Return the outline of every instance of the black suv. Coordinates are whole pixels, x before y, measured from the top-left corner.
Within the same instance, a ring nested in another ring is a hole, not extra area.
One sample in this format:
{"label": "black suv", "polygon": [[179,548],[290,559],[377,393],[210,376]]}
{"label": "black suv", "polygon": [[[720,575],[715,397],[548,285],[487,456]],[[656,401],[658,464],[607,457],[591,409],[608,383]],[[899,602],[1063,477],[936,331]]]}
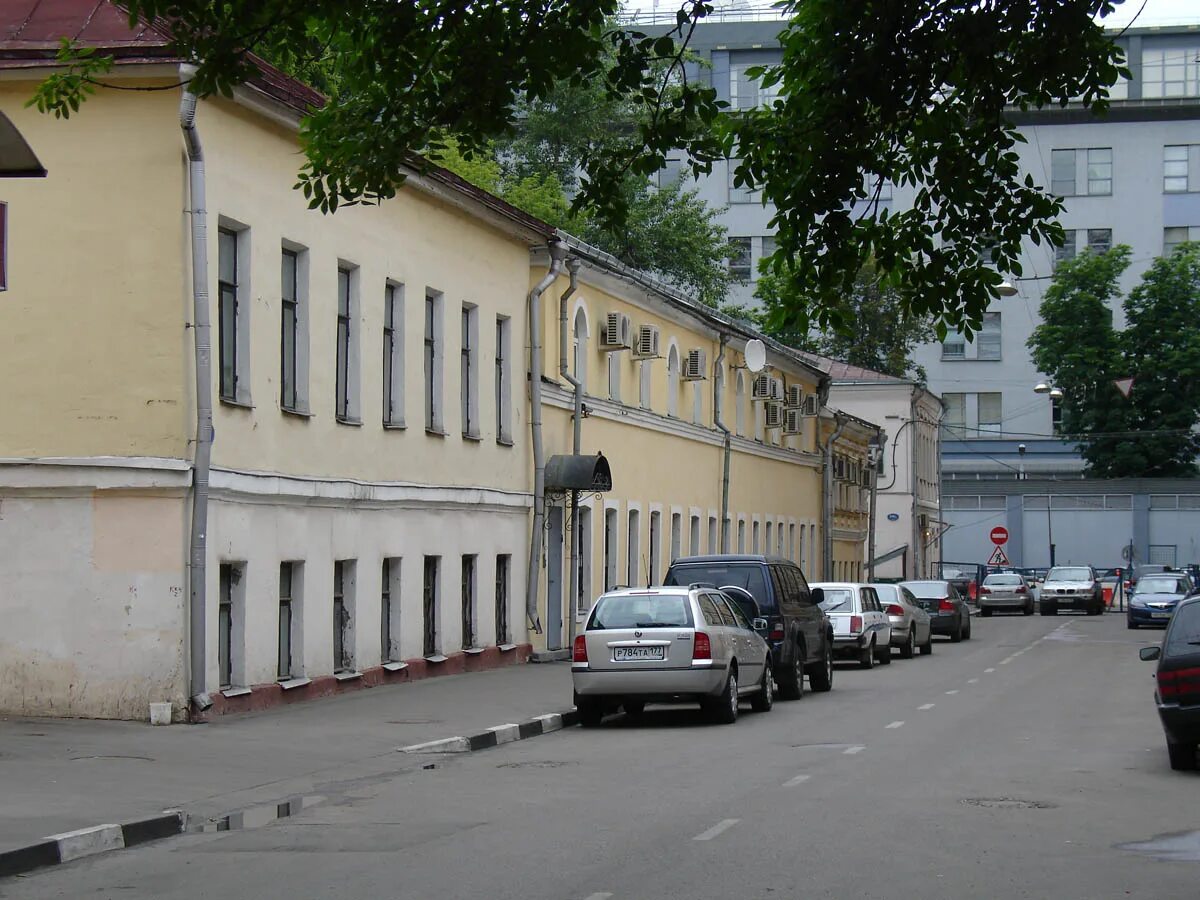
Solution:
{"label": "black suv", "polygon": [[783,699],[798,699],[803,693],[803,675],[807,672],[811,689],[820,693],[832,688],[833,633],[830,621],[819,605],[822,598],[821,589],[811,589],[799,567],[789,560],[758,555],[725,554],[679,558],[671,564],[662,583],[669,586],[707,585],[721,589],[740,604],[750,619],[763,618],[768,622],[764,636],[771,648],[773,673]]}

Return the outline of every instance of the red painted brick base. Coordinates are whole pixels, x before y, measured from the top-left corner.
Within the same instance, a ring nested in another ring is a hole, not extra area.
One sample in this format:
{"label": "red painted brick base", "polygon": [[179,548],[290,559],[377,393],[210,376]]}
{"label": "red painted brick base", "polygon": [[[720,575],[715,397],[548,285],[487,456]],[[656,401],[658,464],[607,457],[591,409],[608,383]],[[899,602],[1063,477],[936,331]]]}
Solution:
{"label": "red painted brick base", "polygon": [[285,690],[277,683],[254,685],[248,694],[228,698],[219,692],[212,693],[213,706],[205,712],[192,714],[192,721],[207,721],[214,717],[229,714],[259,711],[279,706],[385,685],[401,684],[426,678],[480,671],[528,662],[532,651],[531,644],[518,644],[513,650],[503,651],[496,647],[484,648],[481,653],[469,654],[461,651],[449,654],[445,661],[434,663],[422,658],[406,660],[407,667],[395,672],[377,666],[366,669],[356,678],[341,681],[332,675],[314,676],[309,684]]}

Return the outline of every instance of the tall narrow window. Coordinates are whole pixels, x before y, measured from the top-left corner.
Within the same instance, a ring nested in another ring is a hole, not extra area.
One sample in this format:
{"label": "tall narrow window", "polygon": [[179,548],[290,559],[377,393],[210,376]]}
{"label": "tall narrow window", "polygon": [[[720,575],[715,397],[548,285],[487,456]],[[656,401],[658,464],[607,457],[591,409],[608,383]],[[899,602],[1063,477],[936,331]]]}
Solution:
{"label": "tall narrow window", "polygon": [[721,524],[721,543],[720,552],[725,553],[730,552],[731,530],[731,521],[729,517],[725,517]]}
{"label": "tall narrow window", "polygon": [[978,425],[980,433],[1000,433],[1002,429],[1002,394],[998,392],[978,393]]}
{"label": "tall narrow window", "polygon": [[1051,150],[1051,193],[1063,197],[1076,195],[1076,151],[1073,149]]}
{"label": "tall narrow window", "polygon": [[730,237],[728,243],[728,272],[731,280],[737,282],[747,282],[751,280],[752,265],[751,246],[751,237]]}
{"label": "tall narrow window", "polygon": [[592,600],[592,550],[593,546],[592,527],[592,508],[585,506],[579,508],[576,514],[578,518],[580,532],[579,555],[577,560],[576,599],[576,617],[586,616]]}
{"label": "tall narrow window", "polygon": [[788,538],[787,557],[792,560],[796,560],[796,532],[797,526],[794,524],[789,524],[788,529]]}
{"label": "tall narrow window", "polygon": [[218,635],[218,655],[219,685],[221,689],[228,689],[233,683],[232,666],[234,621],[234,607],[233,590],[235,574],[235,567],[231,564],[221,564],[219,568]]}
{"label": "tall narrow window", "polygon": [[757,554],[761,552],[760,539],[760,524],[758,521],[754,521],[752,527],[752,553]]}
{"label": "tall narrow window", "polygon": [[949,437],[960,438],[965,436],[966,422],[966,394],[959,392],[946,392],[942,397],[946,410],[942,426],[944,433]]}
{"label": "tall narrow window", "polygon": [[1064,229],[1064,242],[1063,246],[1055,248],[1055,265],[1067,260],[1072,259],[1077,255],[1077,231],[1073,229]]}
{"label": "tall narrow window", "polygon": [[965,347],[966,347],[964,335],[958,332],[948,332],[942,343],[941,356],[942,360],[956,360],[965,358]]}
{"label": "tall narrow window", "polygon": [[298,381],[299,308],[298,257],[297,252],[285,249],[282,253],[282,311],[281,334],[281,405],[285,410],[300,411]]}
{"label": "tall narrow window", "polygon": [[479,428],[477,410],[478,402],[477,329],[477,307],[464,305],[461,314],[460,380],[460,394],[462,429],[463,436],[474,438],[479,436]]}
{"label": "tall narrow window", "polygon": [[652,405],[652,366],[650,360],[642,360],[639,364],[639,406],[644,409],[650,409]]}
{"label": "tall narrow window", "polygon": [[507,554],[501,554],[496,557],[495,582],[495,607],[496,641],[497,646],[508,644],[510,640],[509,617],[509,573],[511,556]]}
{"label": "tall narrow window", "polygon": [[689,521],[689,537],[690,541],[689,548],[690,555],[699,555],[703,552],[701,545],[701,536],[700,515],[691,515]]}
{"label": "tall narrow window", "polygon": [[383,361],[383,421],[385,426],[401,427],[405,424],[404,405],[404,308],[403,286],[389,283],[385,286],[384,297]]}
{"label": "tall narrow window", "polygon": [[647,574],[648,584],[659,584],[661,557],[661,513],[653,510],[650,515],[649,530],[649,570]]}
{"label": "tall narrow window", "polygon": [[1056,435],[1061,433],[1062,429],[1063,415],[1062,401],[1052,397],[1050,398],[1051,406],[1052,433]]}
{"label": "tall narrow window", "polygon": [[746,547],[746,524],[744,520],[739,520],[737,530],[737,553],[745,553]]}
{"label": "tall narrow window", "polygon": [[219,384],[220,396],[223,400],[234,401],[238,400],[238,323],[239,307],[238,284],[238,234],[228,228],[220,228],[218,232],[218,282],[219,354]]}
{"label": "tall narrow window", "polygon": [[1164,169],[1163,190],[1168,193],[1186,192],[1200,190],[1200,144],[1194,145],[1168,145],[1164,147],[1163,162]]}
{"label": "tall narrow window", "polygon": [[607,358],[608,392],[611,400],[619,403],[622,401],[620,364],[622,359],[620,354],[616,353],[608,353]]}
{"label": "tall narrow window", "polygon": [[441,311],[442,295],[433,291],[427,291],[425,301],[423,348],[424,350],[424,379],[425,427],[428,432],[443,433],[441,401],[442,394],[441,381],[442,362],[441,357]]}
{"label": "tall narrow window", "polygon": [[496,322],[495,380],[496,438],[499,443],[512,444],[511,423],[511,409],[510,318],[498,315]]}
{"label": "tall narrow window", "polygon": [[461,563],[461,622],[462,648],[469,649],[476,647],[475,576],[476,562],[476,555],[463,555]]}
{"label": "tall narrow window", "polygon": [[1001,360],[1001,312],[985,312],[983,316],[982,327],[978,334],[977,343],[977,358],[981,360]]}
{"label": "tall narrow window", "polygon": [[806,567],[809,561],[806,555],[806,547],[805,543],[806,537],[806,524],[800,524],[799,531],[798,563],[802,570]]}
{"label": "tall narrow window", "polygon": [[333,652],[335,673],[354,670],[354,650],[353,637],[355,560],[336,560],[334,564],[333,607]]}
{"label": "tall narrow window", "polygon": [[676,346],[672,345],[668,354],[667,377],[668,382],[667,405],[667,412],[669,416],[678,416],[678,395],[680,379],[680,361],[679,352]]}
{"label": "tall narrow window", "polygon": [[293,656],[293,637],[295,629],[294,612],[293,606],[297,564],[286,561],[280,563],[279,584],[278,636],[278,656],[277,675],[282,681],[296,676],[298,667]]}
{"label": "tall narrow window", "polygon": [[400,618],[399,614],[401,558],[384,558],[382,562],[380,603],[381,611],[381,661],[386,662],[398,660],[400,651],[398,629]]}
{"label": "tall narrow window", "polygon": [[423,656],[430,657],[437,655],[438,651],[437,609],[438,587],[438,575],[440,556],[424,556],[424,562],[423,595],[422,599],[423,615]]}
{"label": "tall narrow window", "polygon": [[580,391],[587,392],[587,352],[588,330],[585,311],[581,308],[576,311],[573,332],[574,337],[573,354],[573,376],[580,384]]}
{"label": "tall narrow window", "polygon": [[773,523],[769,521],[765,523],[765,535],[764,554],[771,554],[773,551]]}
{"label": "tall narrow window", "polygon": [[745,436],[746,432],[746,381],[743,374],[740,370],[737,375],[735,386],[735,433],[739,436]]}
{"label": "tall narrow window", "polygon": [[636,586],[640,583],[640,568],[639,564],[640,544],[640,511],[631,509],[628,514],[627,537],[627,585],[631,587]]}
{"label": "tall narrow window", "polygon": [[714,554],[719,553],[720,549],[718,543],[718,524],[716,516],[709,516],[708,521],[708,552]]}
{"label": "tall narrow window", "polygon": [[336,395],[336,418],[346,422],[351,416],[350,392],[351,388],[350,370],[351,364],[351,270],[339,267],[337,277],[338,292],[337,305]]}
{"label": "tall narrow window", "polygon": [[1112,148],[1092,148],[1087,150],[1087,194],[1092,195],[1112,195],[1113,166],[1113,153]]}
{"label": "tall narrow window", "polygon": [[682,518],[680,513],[672,513],[671,519],[670,550],[670,561],[672,562],[681,557],[681,522]]}
{"label": "tall narrow window", "polygon": [[615,587],[617,576],[617,543],[618,539],[617,530],[617,511],[613,509],[605,509],[605,516],[603,542],[604,589],[605,593]]}

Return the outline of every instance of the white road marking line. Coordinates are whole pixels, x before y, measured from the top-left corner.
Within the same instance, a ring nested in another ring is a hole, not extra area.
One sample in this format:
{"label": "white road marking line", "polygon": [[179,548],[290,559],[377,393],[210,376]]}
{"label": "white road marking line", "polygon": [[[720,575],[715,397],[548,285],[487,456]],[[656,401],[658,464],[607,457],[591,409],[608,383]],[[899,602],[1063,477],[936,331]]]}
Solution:
{"label": "white road marking line", "polygon": [[999,665],[1005,665],[1009,664],[1012,660],[1012,657],[1010,657],[1000,661]]}
{"label": "white road marking line", "polygon": [[926,710],[934,708],[935,704],[933,703],[922,704],[918,709],[921,710]]}
{"label": "white road marking line", "polygon": [[708,841],[718,836],[739,822],[741,819],[725,819],[720,822],[709,829],[694,837],[693,840],[698,841]]}
{"label": "white road marking line", "polygon": [[960,692],[956,689],[954,690],[949,690],[945,692],[948,695],[954,695]]}
{"label": "white road marking line", "polygon": [[843,755],[854,755],[860,753],[865,749],[865,745],[856,745],[847,748],[843,751]]}
{"label": "white road marking line", "polygon": [[903,726],[906,723],[903,721],[893,721],[886,726],[887,729],[896,729]]}
{"label": "white road marking line", "polygon": [[801,774],[795,776],[784,783],[782,787],[794,787],[810,779],[810,774]]}
{"label": "white road marking line", "polygon": [[996,671],[995,668],[988,668],[984,670],[985,674],[989,673],[993,673]]}
{"label": "white road marking line", "polygon": [[968,679],[967,683],[969,684],[973,684],[978,683],[979,679],[977,678],[970,678],[972,679]]}
{"label": "white road marking line", "polygon": [[585,900],[609,900],[609,898],[613,897],[613,894],[608,892],[600,892],[588,896]]}

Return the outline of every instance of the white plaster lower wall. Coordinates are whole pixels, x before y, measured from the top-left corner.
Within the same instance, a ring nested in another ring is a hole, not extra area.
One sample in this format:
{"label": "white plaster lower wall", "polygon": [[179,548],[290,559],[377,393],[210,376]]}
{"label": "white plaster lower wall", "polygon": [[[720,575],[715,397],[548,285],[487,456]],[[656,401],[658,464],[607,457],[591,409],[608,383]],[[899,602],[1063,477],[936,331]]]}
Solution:
{"label": "white plaster lower wall", "polygon": [[461,604],[461,567],[463,554],[475,554],[475,645],[496,645],[495,578],[497,555],[509,554],[508,615],[510,641],[528,641],[524,605],[529,520],[526,498],[507,505],[467,503],[449,495],[424,502],[409,500],[401,504],[322,501],[322,506],[279,496],[216,496],[210,506],[209,558],[208,683],[210,691],[219,688],[217,645],[219,564],[230,561],[244,566],[234,614],[233,684],[247,686],[277,681],[280,562],[303,562],[303,576],[294,588],[293,613],[302,622],[293,651],[293,675],[316,677],[333,673],[333,586],[334,560],[353,560],[355,577],[346,601],[350,608],[354,669],[361,670],[381,664],[381,595],[383,558],[399,558],[399,658],[422,657],[424,556],[439,556],[438,651],[448,654],[462,649]]}
{"label": "white plaster lower wall", "polygon": [[187,690],[184,664],[186,507],[182,497],[150,492],[73,488],[2,493],[0,501],[0,712],[11,714],[146,719],[151,701],[172,701],[179,709]]}

